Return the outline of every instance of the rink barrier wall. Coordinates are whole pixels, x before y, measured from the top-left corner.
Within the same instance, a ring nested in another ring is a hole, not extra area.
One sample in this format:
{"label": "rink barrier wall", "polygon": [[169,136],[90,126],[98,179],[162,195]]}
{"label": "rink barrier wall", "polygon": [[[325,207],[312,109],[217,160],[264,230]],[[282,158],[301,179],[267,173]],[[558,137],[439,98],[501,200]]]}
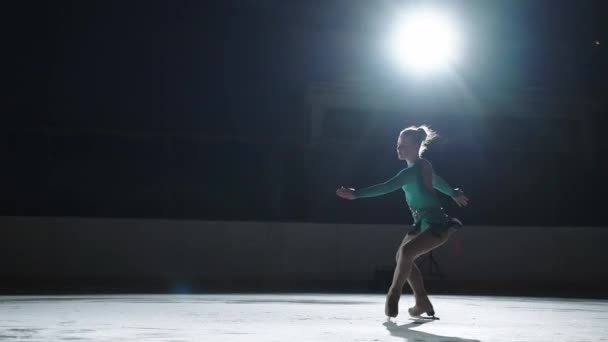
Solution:
{"label": "rink barrier wall", "polygon": [[[51,217],[0,217],[3,236],[0,252],[0,292],[122,292],[289,291],[332,291],[383,292],[390,285],[396,250],[404,235],[406,225],[328,224],[320,223],[208,221]],[[608,229],[603,227],[545,227],[467,226],[432,254],[437,266],[433,268],[427,254],[418,261],[430,290],[446,293],[535,294],[605,297],[608,257]]]}

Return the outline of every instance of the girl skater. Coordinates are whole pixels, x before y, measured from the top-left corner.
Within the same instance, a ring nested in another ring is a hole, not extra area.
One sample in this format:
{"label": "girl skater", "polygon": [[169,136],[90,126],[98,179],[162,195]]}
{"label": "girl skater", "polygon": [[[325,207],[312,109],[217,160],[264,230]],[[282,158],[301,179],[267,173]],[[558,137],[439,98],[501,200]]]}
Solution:
{"label": "girl skater", "polygon": [[434,188],[452,198],[461,207],[468,205],[468,199],[460,189],[452,189],[445,180],[435,174],[429,161],[420,157],[431,140],[436,137],[436,133],[424,125],[419,127],[412,126],[400,132],[397,143],[397,149],[398,159],[407,161],[407,167],[386,182],[358,190],[342,187],[335,192],[339,197],[350,200],[383,195],[401,188],[404,192],[414,220],[413,226],[408,231],[397,251],[396,258],[397,263],[392,282],[386,298],[385,313],[388,317],[396,317],[398,313],[398,302],[406,280],[411,287],[415,298],[415,305],[407,310],[411,316],[420,316],[423,312],[430,316],[434,316],[434,310],[424,286],[420,271],[414,262],[416,258],[440,246],[446,242],[454,231],[462,227],[462,223],[458,220],[445,215]]}

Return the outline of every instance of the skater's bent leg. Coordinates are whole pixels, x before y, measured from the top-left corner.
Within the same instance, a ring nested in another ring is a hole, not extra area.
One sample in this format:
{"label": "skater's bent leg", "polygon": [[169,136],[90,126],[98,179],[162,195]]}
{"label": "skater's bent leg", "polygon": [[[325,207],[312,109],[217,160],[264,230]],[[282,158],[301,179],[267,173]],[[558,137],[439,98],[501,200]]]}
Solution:
{"label": "skater's bent leg", "polygon": [[407,279],[407,281],[412,289],[412,291],[415,297],[418,298],[427,296],[426,290],[424,286],[423,278],[419,269],[415,262],[413,262],[412,265],[409,276]]}
{"label": "skater's bent leg", "polygon": [[[398,314],[398,302],[402,291],[402,287],[397,289],[392,287],[387,295],[387,299],[385,307],[385,314],[390,317],[396,317]],[[396,256],[396,263],[399,264],[400,256],[404,245],[405,245],[417,237],[417,235],[411,234],[406,234],[402,242],[397,250]]]}
{"label": "skater's bent leg", "polygon": [[417,235],[411,234],[406,234],[399,247],[397,250],[395,258],[396,263],[398,263],[399,259],[399,256],[403,246],[411,241],[415,238],[417,237]]}
{"label": "skater's bent leg", "polygon": [[[410,272],[410,276],[406,279],[412,289],[413,293],[416,297],[425,296],[427,295],[424,285],[423,279],[419,269],[415,263],[412,264],[412,268]],[[402,249],[402,247],[414,239],[418,235],[411,234],[407,234],[404,238],[400,246],[397,251],[396,256],[396,263],[400,262],[399,261],[400,252]]]}
{"label": "skater's bent leg", "polygon": [[428,227],[415,238],[409,242],[401,246],[400,247],[399,256],[393,278],[393,282],[389,291],[389,292],[400,291],[409,277],[415,260],[419,256],[428,252],[440,246],[447,241],[452,232],[445,232],[439,237],[432,234],[430,227]]}

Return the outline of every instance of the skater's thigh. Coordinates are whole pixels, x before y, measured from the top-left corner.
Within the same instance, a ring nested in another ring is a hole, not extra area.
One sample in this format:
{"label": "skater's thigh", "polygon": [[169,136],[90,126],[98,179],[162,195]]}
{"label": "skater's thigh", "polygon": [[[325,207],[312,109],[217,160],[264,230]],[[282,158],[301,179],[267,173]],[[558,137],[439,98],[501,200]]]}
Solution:
{"label": "skater's thigh", "polygon": [[400,245],[401,246],[402,246],[413,240],[417,235],[411,234],[409,234],[409,233],[405,235]]}
{"label": "skater's thigh", "polygon": [[415,238],[418,236],[416,235],[407,233],[398,248],[395,256],[395,259],[398,263],[399,257],[400,259],[400,254],[403,249],[403,247]]}
{"label": "skater's thigh", "polygon": [[434,235],[430,228],[432,227],[427,227],[424,231],[416,235],[404,243],[400,247],[400,252],[406,252],[412,256],[417,257],[430,251],[440,246],[446,242],[455,230],[451,229],[443,233],[439,236]]}

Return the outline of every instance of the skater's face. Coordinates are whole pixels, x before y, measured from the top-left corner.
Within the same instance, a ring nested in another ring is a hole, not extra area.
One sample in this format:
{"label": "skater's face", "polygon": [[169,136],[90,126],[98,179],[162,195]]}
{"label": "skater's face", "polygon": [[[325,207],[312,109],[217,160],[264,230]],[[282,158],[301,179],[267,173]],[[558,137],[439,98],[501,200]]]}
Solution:
{"label": "skater's face", "polygon": [[397,143],[397,152],[399,160],[404,160],[410,157],[417,156],[420,148],[419,144],[413,141],[411,137],[403,134],[399,136]]}

